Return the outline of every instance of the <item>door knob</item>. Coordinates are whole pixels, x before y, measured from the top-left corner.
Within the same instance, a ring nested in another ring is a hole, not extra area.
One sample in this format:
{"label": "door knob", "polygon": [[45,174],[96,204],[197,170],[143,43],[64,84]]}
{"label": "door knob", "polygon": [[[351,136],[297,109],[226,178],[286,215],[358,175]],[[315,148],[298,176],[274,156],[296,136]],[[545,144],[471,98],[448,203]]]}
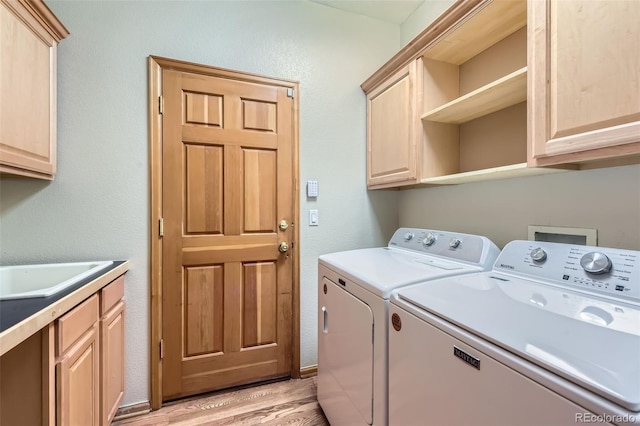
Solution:
{"label": "door knob", "polygon": [[281,242],[278,248],[280,252],[284,253],[288,251],[289,247],[287,243],[285,242]]}
{"label": "door knob", "polygon": [[283,220],[280,221],[279,225],[279,229],[283,231],[287,229],[289,225],[288,225],[287,221],[283,219]]}

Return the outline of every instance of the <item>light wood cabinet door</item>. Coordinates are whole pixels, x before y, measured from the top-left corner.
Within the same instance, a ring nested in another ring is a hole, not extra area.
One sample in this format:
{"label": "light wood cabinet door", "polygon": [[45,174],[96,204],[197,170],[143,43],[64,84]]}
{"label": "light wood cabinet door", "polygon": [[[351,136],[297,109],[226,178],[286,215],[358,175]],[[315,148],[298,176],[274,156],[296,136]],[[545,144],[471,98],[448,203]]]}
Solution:
{"label": "light wood cabinet door", "polygon": [[97,321],[66,354],[57,366],[57,411],[58,425],[98,425],[99,389],[98,364],[99,360],[98,341],[98,326]]}
{"label": "light wood cabinet door", "polygon": [[121,300],[114,308],[101,318],[100,323],[100,348],[101,352],[100,369],[101,402],[100,419],[100,424],[104,426],[110,424],[114,417],[124,394],[124,374],[125,362],[124,358],[125,308],[125,303]]}
{"label": "light wood cabinet door", "polygon": [[640,153],[640,24],[640,3],[636,0],[604,1],[580,0],[529,0],[529,91],[530,165],[546,165],[602,159]]}
{"label": "light wood cabinet door", "polygon": [[58,42],[69,33],[41,0],[2,0],[0,7],[0,86],[0,166],[0,172],[53,180],[56,170],[56,51]]}
{"label": "light wood cabinet door", "polygon": [[61,426],[74,425],[99,425],[99,358],[98,294],[96,294],[79,305],[56,321],[56,349],[58,360],[56,367],[56,400],[57,424]]}
{"label": "light wood cabinet door", "polygon": [[393,186],[398,186],[417,183],[418,175],[417,159],[420,139],[422,132],[418,127],[420,123],[417,105],[416,74],[417,70],[416,61],[412,61],[377,87],[367,94],[367,184],[369,188],[381,188]]}

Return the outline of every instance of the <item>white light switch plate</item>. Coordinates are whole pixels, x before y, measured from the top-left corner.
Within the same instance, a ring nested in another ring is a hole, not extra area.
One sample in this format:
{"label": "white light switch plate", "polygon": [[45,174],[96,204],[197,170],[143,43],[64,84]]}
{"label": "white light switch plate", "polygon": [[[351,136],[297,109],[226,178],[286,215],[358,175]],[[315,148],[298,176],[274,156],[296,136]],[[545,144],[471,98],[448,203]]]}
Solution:
{"label": "white light switch plate", "polygon": [[309,226],[318,226],[318,210],[312,209],[313,210],[309,210]]}

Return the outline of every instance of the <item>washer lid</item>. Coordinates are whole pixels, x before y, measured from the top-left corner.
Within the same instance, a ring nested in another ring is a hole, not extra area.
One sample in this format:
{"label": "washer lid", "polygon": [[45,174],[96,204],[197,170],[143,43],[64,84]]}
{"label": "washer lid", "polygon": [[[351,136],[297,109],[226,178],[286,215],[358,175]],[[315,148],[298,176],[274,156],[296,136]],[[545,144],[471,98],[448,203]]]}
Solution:
{"label": "washer lid", "polygon": [[452,277],[406,287],[398,291],[398,297],[417,307],[430,312],[566,378],[634,412],[640,411],[640,308],[622,302],[618,303],[585,294],[491,272]]}
{"label": "washer lid", "polygon": [[391,291],[401,286],[431,279],[444,277],[456,274],[474,272],[479,272],[481,268],[426,255],[416,255],[406,250],[383,247],[338,252],[319,256],[319,262],[340,274],[346,275],[350,279],[360,286],[383,298],[389,298]]}

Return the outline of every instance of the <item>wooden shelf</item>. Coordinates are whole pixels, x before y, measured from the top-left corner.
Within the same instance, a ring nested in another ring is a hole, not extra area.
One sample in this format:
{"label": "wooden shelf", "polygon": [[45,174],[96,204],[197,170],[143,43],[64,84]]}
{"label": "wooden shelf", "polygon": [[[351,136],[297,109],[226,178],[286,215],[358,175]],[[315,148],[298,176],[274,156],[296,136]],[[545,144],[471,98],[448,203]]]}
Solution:
{"label": "wooden shelf", "polygon": [[454,124],[461,124],[519,103],[525,101],[527,96],[527,68],[524,67],[489,84],[428,112],[421,116],[423,120]]}
{"label": "wooden shelf", "polygon": [[527,167],[527,162],[497,167],[486,169],[455,174],[421,179],[419,185],[446,185],[478,182],[483,181],[517,177],[541,175],[546,174],[565,172],[568,169],[552,168],[535,168]]}
{"label": "wooden shelf", "polygon": [[527,0],[514,0],[512,1],[494,1],[486,3],[475,11],[468,17],[460,22],[424,51],[424,56],[433,59],[454,64],[460,65],[519,29],[527,25]]}

